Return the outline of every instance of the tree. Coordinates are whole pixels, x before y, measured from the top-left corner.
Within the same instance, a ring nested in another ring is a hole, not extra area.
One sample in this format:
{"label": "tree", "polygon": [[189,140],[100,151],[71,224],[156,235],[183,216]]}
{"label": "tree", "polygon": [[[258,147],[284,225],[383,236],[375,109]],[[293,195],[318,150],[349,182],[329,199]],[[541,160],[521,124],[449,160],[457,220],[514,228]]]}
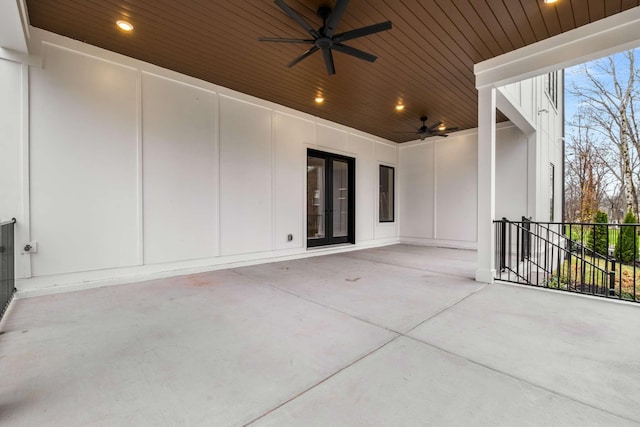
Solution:
{"label": "tree", "polygon": [[566,220],[573,222],[591,222],[595,213],[604,202],[611,177],[601,142],[595,137],[589,127],[583,125],[583,118],[579,113],[571,123],[574,131],[568,135],[566,144],[565,193]]}
{"label": "tree", "polygon": [[590,231],[587,237],[587,247],[593,251],[595,256],[599,256],[604,257],[608,256],[608,224],[608,217],[606,213],[601,211],[597,211],[594,217],[593,222],[597,224],[605,224],[603,225],[594,225],[592,231]]}
{"label": "tree", "polygon": [[582,78],[579,84],[574,84],[569,93],[575,96],[582,106],[580,111],[581,119],[580,126],[585,126],[601,136],[605,145],[615,147],[615,156],[606,159],[612,175],[616,177],[625,198],[626,209],[638,215],[638,198],[637,189],[640,147],[640,135],[635,113],[640,106],[640,70],[635,67],[635,50],[631,50],[622,54],[606,57],[580,66],[579,73]]}
{"label": "tree", "polygon": [[[634,262],[637,258],[638,252],[638,247],[636,233],[636,226],[622,226],[621,228],[618,241],[615,247],[614,254],[615,258],[620,261],[626,263]],[[637,217],[629,210],[625,216],[623,224],[637,224]]]}

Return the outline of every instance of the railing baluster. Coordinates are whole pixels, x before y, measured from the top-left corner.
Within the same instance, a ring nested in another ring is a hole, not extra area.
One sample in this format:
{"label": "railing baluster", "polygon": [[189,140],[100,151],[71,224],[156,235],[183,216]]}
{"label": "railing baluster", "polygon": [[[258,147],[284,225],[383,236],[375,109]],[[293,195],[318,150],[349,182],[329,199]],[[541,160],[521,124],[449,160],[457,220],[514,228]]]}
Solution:
{"label": "railing baluster", "polygon": [[[524,217],[520,222],[510,221],[504,218],[494,221],[498,259],[496,265],[502,270],[495,276],[499,280],[536,286],[549,287],[566,291],[589,294],[604,297],[612,297],[639,302],[640,293],[637,289],[639,272],[635,254],[640,247],[638,225],[634,224],[617,225],[601,223],[576,223],[534,222]],[[610,248],[618,246],[622,229],[627,236],[632,228],[634,237],[633,245],[634,257],[632,266],[615,258],[616,251],[611,255]],[[628,277],[632,271],[634,277]]]}
{"label": "railing baluster", "polygon": [[[507,270],[509,273],[509,280],[511,280],[511,273],[513,265],[513,254],[511,253],[513,246],[513,235],[512,228],[513,230],[513,225],[509,224],[509,269]],[[516,258],[518,255],[518,248],[516,248]],[[516,239],[517,241],[517,237],[516,235]],[[518,259],[517,257],[516,260]]]}
{"label": "railing baluster", "polygon": [[611,270],[609,274],[609,295],[607,296],[614,297],[615,297],[615,259],[611,259]]}

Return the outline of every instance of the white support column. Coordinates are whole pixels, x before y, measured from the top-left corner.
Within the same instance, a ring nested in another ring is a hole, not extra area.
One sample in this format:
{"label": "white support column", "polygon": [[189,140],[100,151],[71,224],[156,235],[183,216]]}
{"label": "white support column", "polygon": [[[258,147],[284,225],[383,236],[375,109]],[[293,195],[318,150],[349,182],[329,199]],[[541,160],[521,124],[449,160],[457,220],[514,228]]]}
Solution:
{"label": "white support column", "polygon": [[495,236],[492,223],[495,213],[495,168],[496,134],[496,88],[489,86],[478,89],[478,173],[477,234],[477,261],[476,280],[481,282],[492,283],[494,279],[495,267]]}
{"label": "white support column", "polygon": [[[538,219],[538,215],[537,211],[539,204],[538,202],[540,195],[538,163],[539,155],[538,151],[539,147],[538,140],[538,133],[536,132],[527,135],[527,149],[528,153],[527,158],[527,211],[526,216],[534,221]],[[513,220],[520,220],[520,218],[513,218]]]}

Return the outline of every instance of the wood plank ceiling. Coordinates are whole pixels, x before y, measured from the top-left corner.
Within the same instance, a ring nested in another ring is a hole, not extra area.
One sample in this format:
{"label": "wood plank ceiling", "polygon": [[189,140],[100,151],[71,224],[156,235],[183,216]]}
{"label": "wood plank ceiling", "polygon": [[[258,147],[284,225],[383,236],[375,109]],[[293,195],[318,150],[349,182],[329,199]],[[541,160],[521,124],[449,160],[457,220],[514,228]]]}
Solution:
{"label": "wood plank ceiling", "polygon": [[[392,30],[347,42],[347,44],[379,56],[374,64],[335,52],[336,75],[328,76],[321,55],[317,53],[290,69],[285,65],[306,50],[305,45],[262,43],[257,40],[259,36],[305,38],[309,36],[270,0],[191,0],[180,2],[173,0],[26,0],[31,25],[305,112],[397,142],[413,140],[416,136],[394,132],[409,131],[420,125],[419,118],[423,113],[429,116],[428,124],[440,121],[464,129],[477,127],[477,92],[474,85],[473,64],[640,5],[640,0],[561,0],[551,5],[539,0],[351,0],[336,32],[341,32],[387,20],[393,23]],[[319,6],[333,4],[334,0],[285,0],[316,29],[322,25],[316,13]],[[126,34],[116,29],[115,21],[124,18],[134,25],[134,32]],[[314,98],[320,91],[326,100],[322,105],[315,105]],[[400,101],[407,107],[399,113],[393,108]]]}

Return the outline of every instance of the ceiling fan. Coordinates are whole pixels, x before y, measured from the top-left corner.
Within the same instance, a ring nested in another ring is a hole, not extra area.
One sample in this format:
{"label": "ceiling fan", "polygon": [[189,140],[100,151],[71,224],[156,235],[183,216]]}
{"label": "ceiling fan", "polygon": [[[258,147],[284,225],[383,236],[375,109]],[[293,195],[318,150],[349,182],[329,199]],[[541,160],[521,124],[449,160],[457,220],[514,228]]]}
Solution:
{"label": "ceiling fan", "polygon": [[424,140],[428,137],[434,136],[447,137],[449,132],[457,131],[460,128],[456,127],[447,128],[440,125],[444,124],[440,121],[430,126],[425,125],[427,120],[428,120],[428,116],[421,116],[420,119],[422,122],[422,126],[415,131],[407,132],[395,132],[398,133],[403,133],[414,134],[418,135],[420,140]]}
{"label": "ceiling fan", "polygon": [[327,71],[330,76],[336,73],[332,54],[333,50],[371,62],[377,60],[376,56],[355,48],[343,44],[343,42],[357,38],[392,29],[392,22],[388,21],[336,34],[334,34],[350,0],[337,0],[333,10],[327,6],[321,6],[316,13],[323,20],[323,24],[318,30],[314,30],[305,20],[282,0],[275,0],[276,5],[280,7],[283,11],[300,25],[312,38],[308,39],[299,39],[264,37],[260,37],[258,41],[267,42],[292,43],[313,45],[309,49],[289,63],[287,67],[292,67],[312,54],[321,50],[323,55]]}

